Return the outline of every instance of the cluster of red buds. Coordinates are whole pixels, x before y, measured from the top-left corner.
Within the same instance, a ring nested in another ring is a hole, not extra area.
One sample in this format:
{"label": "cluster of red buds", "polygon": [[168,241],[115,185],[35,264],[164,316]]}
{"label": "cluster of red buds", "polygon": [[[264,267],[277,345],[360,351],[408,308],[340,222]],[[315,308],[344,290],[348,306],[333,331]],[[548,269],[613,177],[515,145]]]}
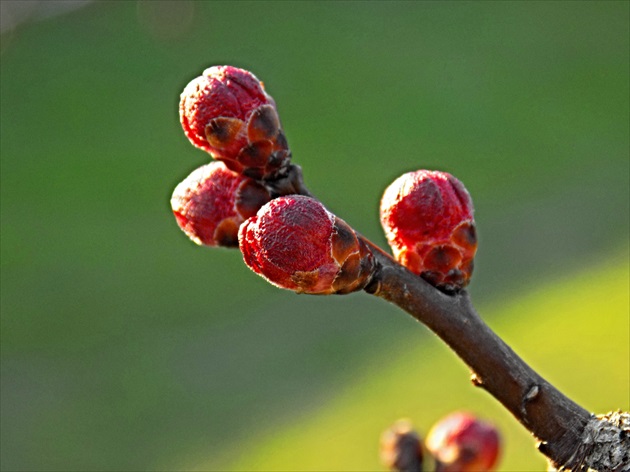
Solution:
{"label": "cluster of red buds", "polygon": [[[436,472],[492,472],[497,468],[500,451],[500,439],[498,431],[495,426],[467,412],[454,412],[437,422],[431,429],[423,445],[420,435],[415,431],[408,420],[398,421],[381,435],[380,454],[382,463],[392,471],[409,472],[419,472],[430,469]],[[426,458],[432,459],[432,467],[424,463]]]}
{"label": "cluster of red buds", "polygon": [[345,222],[328,211],[315,199],[299,195],[290,195],[295,189],[289,186],[288,196],[278,191],[279,183],[291,170],[290,153],[273,98],[267,94],[262,83],[250,72],[230,66],[215,66],[206,70],[185,87],[180,99],[180,119],[184,132],[192,144],[209,153],[216,161],[198,168],[176,187],[171,200],[171,206],[179,227],[197,244],[209,246],[240,247],[245,263],[255,272],[278,287],[311,294],[347,293],[362,289],[369,281],[375,267],[374,257],[366,245]]}
{"label": "cluster of red buds", "polygon": [[[207,69],[185,87],[180,100],[180,120],[185,134],[193,145],[209,153],[216,161],[198,168],[176,187],[171,200],[172,210],[181,229],[198,245],[240,247],[245,263],[255,272],[276,286],[294,291],[315,294],[346,293],[362,289],[370,282],[377,265],[369,246],[344,221],[332,214],[317,200],[296,193],[308,193],[291,185],[281,185],[297,167],[291,164],[291,155],[274,100],[265,90],[262,82],[248,71],[230,66],[215,66]],[[403,175],[386,190],[381,203],[381,220],[396,259],[403,265],[443,291],[452,292],[466,286],[470,278],[477,244],[470,197],[460,181],[443,172],[419,171]]]}
{"label": "cluster of red buds", "polygon": [[[194,243],[207,246],[239,247],[246,265],[273,285],[300,293],[321,294],[344,294],[365,288],[378,271],[378,263],[369,243],[341,219],[331,213],[302,186],[298,167],[291,163],[291,153],[272,97],[267,94],[262,83],[250,72],[230,66],[217,66],[207,69],[185,87],[180,100],[180,121],[186,135],[193,145],[209,153],[215,161],[198,168],[176,187],[171,199],[172,210],[179,226]],[[402,265],[442,291],[455,292],[466,286],[470,280],[477,243],[471,198],[461,182],[446,172],[420,170],[404,174],[387,188],[381,200],[380,218],[395,259]],[[455,413],[435,425],[423,446],[421,439],[408,422],[399,422],[382,436],[381,453],[384,463],[393,470],[421,470],[424,456],[433,457],[437,472],[491,471],[495,467],[499,449],[498,433],[494,427],[468,414]]]}

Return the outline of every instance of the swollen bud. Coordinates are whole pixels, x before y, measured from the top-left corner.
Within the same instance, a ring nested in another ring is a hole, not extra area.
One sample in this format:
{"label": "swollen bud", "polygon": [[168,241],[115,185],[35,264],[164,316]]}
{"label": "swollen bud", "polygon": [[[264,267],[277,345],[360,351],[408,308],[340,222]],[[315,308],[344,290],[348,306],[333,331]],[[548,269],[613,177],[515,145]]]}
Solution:
{"label": "swollen bud", "polygon": [[261,208],[256,215],[241,225],[239,232],[239,245],[247,266],[274,285],[285,289],[312,294],[342,294],[362,289],[368,282],[374,270],[374,258],[367,247],[344,221],[327,211],[321,203],[313,198],[297,195],[289,195],[272,200]]}
{"label": "swollen bud", "polygon": [[255,181],[230,170],[222,162],[213,162],[195,170],[175,188],[171,200],[171,206],[178,224],[191,240],[200,245],[234,247],[238,246],[238,230],[241,223],[256,213],[260,207],[270,200],[270,195],[264,187]]}
{"label": "swollen bud", "polygon": [[463,412],[457,412],[449,415],[438,422],[430,431],[426,441],[426,446],[436,460],[436,472],[490,472],[495,470],[499,453],[500,441],[497,429],[491,424],[480,420],[471,414]]}
{"label": "swollen bud", "polygon": [[185,88],[180,97],[180,121],[186,135],[193,145],[210,153],[214,158],[225,162],[230,169],[256,179],[271,178],[288,166],[291,156],[286,139],[282,130],[273,98],[266,93],[261,82],[251,73],[245,70],[230,66],[214,66],[205,70],[202,75],[191,81]]}
{"label": "swollen bud", "polygon": [[473,269],[473,261],[477,247],[477,242],[472,201],[469,194],[461,182],[447,172],[420,170],[404,174],[393,182],[385,191],[380,204],[380,219],[390,245],[397,260],[411,271],[419,275],[433,285],[447,292],[456,291],[468,285]]}
{"label": "swollen bud", "polygon": [[383,432],[380,441],[380,454],[381,462],[392,471],[409,472],[422,472],[423,455],[422,444],[420,437],[413,429],[411,423],[407,420],[399,420],[394,425]]}

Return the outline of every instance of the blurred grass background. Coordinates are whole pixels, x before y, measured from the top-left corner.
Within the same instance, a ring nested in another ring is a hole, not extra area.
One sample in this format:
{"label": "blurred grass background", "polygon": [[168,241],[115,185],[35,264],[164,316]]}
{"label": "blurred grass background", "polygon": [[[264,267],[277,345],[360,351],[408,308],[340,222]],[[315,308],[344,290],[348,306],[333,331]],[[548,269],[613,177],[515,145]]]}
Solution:
{"label": "blurred grass background", "polygon": [[195,2],[97,1],[71,13],[22,24],[1,36],[1,422],[1,470],[378,470],[377,447],[379,432],[401,416],[410,417],[423,431],[449,409],[471,409],[499,423],[508,444],[501,470],[545,470],[526,432],[486,394],[470,387],[465,367],[435,338],[395,308],[362,293],[343,297],[302,297],[270,287],[242,264],[239,252],[198,248],[179,231],[167,205],[174,185],[208,158],[189,144],[178,126],[177,103],[183,86],[210,64],[231,64],[253,70],[275,98],[296,162],[303,166],[308,186],[327,206],[372,240],[384,245],[376,211],[382,190],[400,173],[422,167],[450,171],[465,183],[476,203],[480,245],[471,291],[488,322],[546,377],[589,410],[630,409],[628,284],[629,190],[629,3],[625,2]]}

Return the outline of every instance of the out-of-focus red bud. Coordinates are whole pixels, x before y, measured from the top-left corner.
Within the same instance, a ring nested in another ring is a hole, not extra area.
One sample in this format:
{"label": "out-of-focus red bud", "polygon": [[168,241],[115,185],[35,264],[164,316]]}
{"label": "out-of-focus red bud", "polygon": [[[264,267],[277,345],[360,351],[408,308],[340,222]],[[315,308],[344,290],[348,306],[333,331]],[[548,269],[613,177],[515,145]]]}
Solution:
{"label": "out-of-focus red bud", "polygon": [[490,472],[495,470],[499,454],[500,442],[498,430],[491,424],[481,420],[471,414],[464,412],[456,412],[447,416],[434,425],[427,437],[426,446],[436,460],[436,472]]}
{"label": "out-of-focus red bud", "polygon": [[380,441],[380,454],[381,462],[392,471],[409,472],[422,472],[423,455],[422,444],[420,436],[413,429],[411,423],[407,420],[399,420],[394,425],[383,432]]}

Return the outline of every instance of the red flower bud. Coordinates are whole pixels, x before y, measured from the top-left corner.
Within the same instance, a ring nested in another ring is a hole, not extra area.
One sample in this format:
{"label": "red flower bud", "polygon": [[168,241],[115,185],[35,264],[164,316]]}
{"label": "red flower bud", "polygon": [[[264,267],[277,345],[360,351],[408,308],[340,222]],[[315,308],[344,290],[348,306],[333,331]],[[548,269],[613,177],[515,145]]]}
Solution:
{"label": "red flower bud", "polygon": [[200,245],[234,247],[238,245],[238,230],[241,223],[246,219],[256,214],[259,208],[270,200],[270,195],[264,187],[255,181],[229,170],[222,162],[213,162],[197,169],[176,187],[171,199],[171,205],[178,224],[191,240]]}
{"label": "red flower bud", "polygon": [[239,243],[245,262],[252,270],[280,288],[313,294],[347,293],[361,289],[367,284],[374,269],[374,259],[368,248],[345,222],[329,212],[315,199],[298,195],[289,195],[272,200],[261,208],[256,216],[249,219],[241,226],[239,233]]}
{"label": "red flower bud", "polygon": [[180,97],[180,120],[185,133],[192,144],[212,154],[214,158],[224,161],[230,169],[256,179],[270,178],[288,165],[291,157],[287,142],[281,127],[274,100],[265,92],[262,83],[251,72],[230,66],[215,66],[206,69],[202,75],[194,79],[185,88]]}
{"label": "red flower bud", "polygon": [[380,204],[380,219],[390,245],[397,260],[411,271],[421,276],[431,284],[445,291],[456,291],[467,285],[472,274],[473,262],[477,247],[477,241],[474,221],[472,200],[462,183],[450,174],[443,172],[422,170],[404,174],[393,182],[385,191]]}
{"label": "red flower bud", "polygon": [[489,472],[495,470],[499,453],[500,441],[498,432],[492,424],[480,420],[471,414],[463,412],[457,412],[449,415],[438,422],[429,433],[426,442],[426,446],[436,459],[437,465],[436,470],[440,472]]}
{"label": "red flower bud", "polygon": [[406,420],[399,420],[390,428],[382,433],[380,443],[380,454],[381,462],[392,471],[418,472],[422,472],[423,453],[421,440],[418,434],[414,431],[410,422]]}

